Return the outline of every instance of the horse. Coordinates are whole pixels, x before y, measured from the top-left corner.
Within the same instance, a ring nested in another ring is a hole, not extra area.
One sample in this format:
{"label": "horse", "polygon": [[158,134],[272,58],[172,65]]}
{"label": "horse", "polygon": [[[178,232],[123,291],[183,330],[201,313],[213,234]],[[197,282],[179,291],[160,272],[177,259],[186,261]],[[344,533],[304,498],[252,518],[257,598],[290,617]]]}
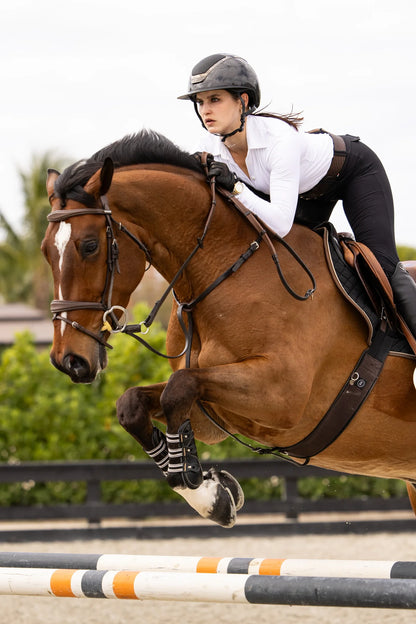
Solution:
{"label": "horse", "polygon": [[[172,373],[165,382],[127,389],[117,401],[117,415],[121,425],[159,466],[171,487],[201,515],[225,527],[232,527],[244,500],[242,489],[232,474],[212,468],[203,472],[199,461],[195,439],[212,445],[237,434],[273,449],[287,449],[311,434],[331,405],[367,344],[368,332],[362,316],[338,290],[327,266],[321,235],[296,222],[284,240],[269,232],[276,255],[274,260],[261,232],[220,193],[212,202],[211,189],[197,159],[155,131],[145,130],[112,143],[86,160],[72,164],[62,173],[48,170],[47,188],[51,209],[42,249],[54,277],[52,364],[76,383],[91,383],[107,364],[106,352],[112,332],[126,330],[126,309],[131,295],[143,277],[149,261],[171,286],[174,295],[166,342],[166,356],[170,358]],[[376,384],[352,421],[329,446],[308,459],[310,464],[342,472],[405,480],[415,514],[416,502],[413,485],[416,480],[416,396],[412,381],[413,359],[389,353]],[[303,460],[287,451],[286,458],[300,464]],[[166,425],[166,435],[154,422]],[[142,323],[135,330],[144,333]]]}

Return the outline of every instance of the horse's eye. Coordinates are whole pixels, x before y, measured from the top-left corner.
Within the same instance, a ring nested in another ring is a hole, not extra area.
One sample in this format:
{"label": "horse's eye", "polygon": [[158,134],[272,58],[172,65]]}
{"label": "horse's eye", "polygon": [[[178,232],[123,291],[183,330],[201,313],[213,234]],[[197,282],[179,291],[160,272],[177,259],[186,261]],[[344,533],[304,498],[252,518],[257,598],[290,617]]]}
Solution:
{"label": "horse's eye", "polygon": [[83,256],[86,256],[94,254],[98,249],[98,241],[95,239],[89,239],[91,240],[86,240],[82,242],[81,247],[81,252]]}

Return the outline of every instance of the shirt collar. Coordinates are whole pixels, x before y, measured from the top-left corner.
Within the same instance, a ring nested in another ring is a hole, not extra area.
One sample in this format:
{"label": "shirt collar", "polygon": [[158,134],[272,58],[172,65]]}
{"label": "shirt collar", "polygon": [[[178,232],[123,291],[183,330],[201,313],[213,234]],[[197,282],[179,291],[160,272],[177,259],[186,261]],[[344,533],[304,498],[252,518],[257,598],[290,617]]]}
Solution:
{"label": "shirt collar", "polygon": [[264,118],[257,116],[250,115],[246,118],[247,132],[247,138],[248,150],[255,149],[261,149],[268,146],[267,139],[267,132],[263,122]]}
{"label": "shirt collar", "polygon": [[[267,146],[267,133],[263,123],[263,118],[255,117],[248,115],[246,119],[247,131],[247,136],[248,150],[257,149],[261,149]],[[220,136],[214,135],[210,135],[207,137],[210,146],[209,151],[214,157],[219,156],[226,161],[232,160],[231,154],[222,141]]]}

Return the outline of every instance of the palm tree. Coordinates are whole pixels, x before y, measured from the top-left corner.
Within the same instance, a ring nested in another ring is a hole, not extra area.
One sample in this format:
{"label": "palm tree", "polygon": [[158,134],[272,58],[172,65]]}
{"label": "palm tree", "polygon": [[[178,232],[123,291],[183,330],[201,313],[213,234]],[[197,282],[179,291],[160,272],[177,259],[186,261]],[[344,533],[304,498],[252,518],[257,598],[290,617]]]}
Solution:
{"label": "palm tree", "polygon": [[24,193],[25,205],[23,224],[21,231],[15,229],[0,209],[0,228],[3,232],[3,239],[0,245],[0,296],[7,302],[25,302],[43,310],[47,310],[52,296],[52,286],[50,272],[40,252],[40,247],[47,224],[46,217],[50,209],[45,185],[47,169],[51,167],[61,169],[65,167],[65,160],[49,152],[39,155],[35,155],[27,172],[19,171]]}

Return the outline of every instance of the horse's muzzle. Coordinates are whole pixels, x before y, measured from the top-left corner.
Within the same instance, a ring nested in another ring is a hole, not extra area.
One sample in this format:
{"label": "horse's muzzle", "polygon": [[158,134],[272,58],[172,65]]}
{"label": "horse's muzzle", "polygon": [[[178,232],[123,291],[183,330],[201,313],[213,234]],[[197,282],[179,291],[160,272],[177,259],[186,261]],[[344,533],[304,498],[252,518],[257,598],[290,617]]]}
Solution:
{"label": "horse's muzzle", "polygon": [[91,383],[95,380],[97,374],[100,369],[96,367],[92,368],[86,359],[79,355],[71,353],[65,355],[61,362],[58,362],[51,354],[51,363],[60,371],[68,375],[73,383],[82,383],[86,384]]}

